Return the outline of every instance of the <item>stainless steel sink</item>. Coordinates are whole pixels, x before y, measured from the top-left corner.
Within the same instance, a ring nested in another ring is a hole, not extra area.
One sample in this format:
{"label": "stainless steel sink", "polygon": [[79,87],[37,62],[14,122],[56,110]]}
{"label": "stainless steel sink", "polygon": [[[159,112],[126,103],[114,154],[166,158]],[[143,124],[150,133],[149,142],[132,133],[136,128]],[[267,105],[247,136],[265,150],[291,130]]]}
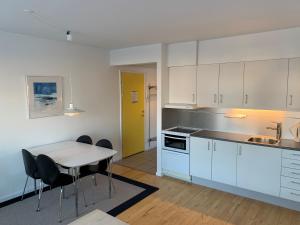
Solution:
{"label": "stainless steel sink", "polygon": [[251,142],[261,144],[275,145],[279,143],[279,140],[275,139],[271,137],[262,137],[258,136],[260,137],[252,137],[247,140],[249,142]]}

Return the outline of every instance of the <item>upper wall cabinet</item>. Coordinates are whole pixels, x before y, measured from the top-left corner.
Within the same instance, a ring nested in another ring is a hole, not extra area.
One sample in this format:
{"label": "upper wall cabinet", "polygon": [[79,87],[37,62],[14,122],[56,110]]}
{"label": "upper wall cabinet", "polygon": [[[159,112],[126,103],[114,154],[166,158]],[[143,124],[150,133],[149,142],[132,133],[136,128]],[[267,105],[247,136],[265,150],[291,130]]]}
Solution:
{"label": "upper wall cabinet", "polygon": [[169,103],[191,104],[196,104],[196,66],[184,66],[182,67],[170,67],[169,70]]}
{"label": "upper wall cabinet", "polygon": [[192,66],[196,65],[197,61],[197,41],[191,41],[193,42],[188,42],[169,44],[168,47],[168,67],[179,66]]}
{"label": "upper wall cabinet", "polygon": [[198,66],[197,75],[197,105],[200,107],[217,107],[218,105],[218,90],[219,68],[219,64],[211,64],[209,65],[200,65]]}
{"label": "upper wall cabinet", "polygon": [[243,103],[243,81],[244,63],[237,62],[239,63],[228,63],[220,64],[219,86],[219,106],[222,107],[234,108],[235,107],[242,107]]}
{"label": "upper wall cabinet", "polygon": [[270,60],[247,62],[245,63],[244,82],[244,108],[270,109],[285,109],[286,105],[287,82],[288,74],[288,60],[284,59],[278,60]]}
{"label": "upper wall cabinet", "polygon": [[300,90],[299,86],[300,82],[300,58],[296,58],[294,59],[290,59],[289,64],[289,70],[288,87],[287,106],[288,109],[295,110],[300,110]]}

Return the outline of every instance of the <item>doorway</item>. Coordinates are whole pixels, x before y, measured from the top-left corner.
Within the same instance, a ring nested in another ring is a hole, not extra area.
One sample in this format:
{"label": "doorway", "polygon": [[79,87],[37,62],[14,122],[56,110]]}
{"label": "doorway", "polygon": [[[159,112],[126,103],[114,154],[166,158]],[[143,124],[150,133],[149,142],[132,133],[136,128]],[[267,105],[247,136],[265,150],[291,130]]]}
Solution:
{"label": "doorway", "polygon": [[144,108],[144,74],[140,73],[130,72],[121,72],[121,76],[122,110],[122,141],[123,157],[127,157],[144,151],[144,135],[145,131],[144,116],[145,113]]}
{"label": "doorway", "polygon": [[157,81],[157,71],[156,64],[143,64],[145,65],[119,66],[120,88],[121,112],[120,117],[121,120],[120,127],[122,143],[122,159],[116,163],[120,165],[143,171],[151,174],[155,174],[157,165],[156,158],[157,117],[157,87],[156,89]]}

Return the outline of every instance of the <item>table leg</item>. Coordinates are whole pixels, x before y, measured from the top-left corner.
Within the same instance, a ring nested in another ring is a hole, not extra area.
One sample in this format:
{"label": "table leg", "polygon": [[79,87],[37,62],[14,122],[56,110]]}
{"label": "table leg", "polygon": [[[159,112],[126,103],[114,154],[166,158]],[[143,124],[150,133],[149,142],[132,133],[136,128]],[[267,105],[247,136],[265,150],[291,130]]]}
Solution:
{"label": "table leg", "polygon": [[79,174],[77,173],[79,173],[77,168],[74,168],[74,173],[75,181],[74,179],[75,189],[75,204],[76,216],[77,218],[79,214],[78,209],[78,180]]}
{"label": "table leg", "polygon": [[112,182],[112,168],[111,161],[113,161],[108,159],[108,165],[109,171],[108,169],[109,183],[109,198],[113,197],[111,196]]}

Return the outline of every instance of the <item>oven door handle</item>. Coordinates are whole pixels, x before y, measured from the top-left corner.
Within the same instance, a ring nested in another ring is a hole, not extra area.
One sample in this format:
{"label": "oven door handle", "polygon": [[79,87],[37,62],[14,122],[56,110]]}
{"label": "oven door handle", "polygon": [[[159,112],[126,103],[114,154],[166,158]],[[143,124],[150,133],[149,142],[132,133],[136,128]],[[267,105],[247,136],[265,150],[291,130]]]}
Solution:
{"label": "oven door handle", "polygon": [[188,138],[183,138],[171,136],[166,135],[163,137],[167,138],[179,140],[185,140]]}

